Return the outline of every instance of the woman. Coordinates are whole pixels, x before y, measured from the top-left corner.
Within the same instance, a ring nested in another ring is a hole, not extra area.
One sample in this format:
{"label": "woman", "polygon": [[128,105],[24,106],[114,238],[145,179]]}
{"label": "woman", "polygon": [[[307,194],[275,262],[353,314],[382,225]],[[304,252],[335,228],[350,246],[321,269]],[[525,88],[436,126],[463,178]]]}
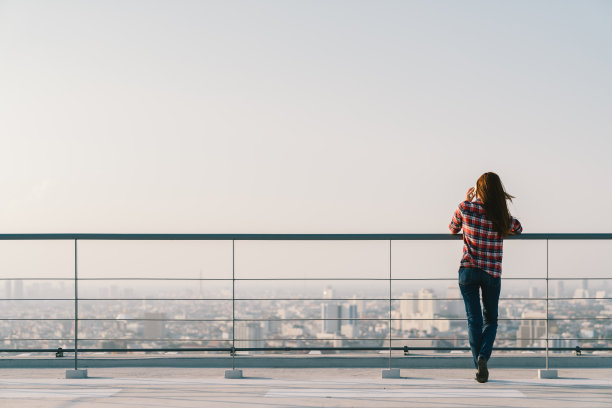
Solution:
{"label": "woman", "polygon": [[[503,238],[510,234],[518,234],[522,232],[522,227],[519,221],[510,215],[506,201],[515,198],[506,192],[498,175],[491,172],[482,174],[475,185],[467,191],[465,199],[456,211],[448,228],[455,234],[463,229],[463,253],[459,270],[459,285],[465,305],[468,324],[469,342],[477,372],[475,379],[481,383],[487,382],[489,376],[487,362],[490,358],[497,330],[498,303],[501,286],[501,270],[503,250]],[[482,291],[483,310],[481,311],[479,290]]]}

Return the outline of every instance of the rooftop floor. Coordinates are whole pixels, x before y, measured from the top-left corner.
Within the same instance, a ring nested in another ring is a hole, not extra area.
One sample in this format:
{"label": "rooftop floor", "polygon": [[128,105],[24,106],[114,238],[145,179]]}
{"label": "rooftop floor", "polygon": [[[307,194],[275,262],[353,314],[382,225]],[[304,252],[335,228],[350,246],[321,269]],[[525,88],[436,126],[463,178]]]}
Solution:
{"label": "rooftop floor", "polygon": [[559,370],[559,379],[543,380],[537,379],[537,369],[492,369],[490,381],[484,385],[473,381],[474,370],[458,369],[403,369],[401,379],[381,379],[381,369],[332,368],[326,369],[287,369],[253,368],[244,370],[245,378],[233,380],[223,378],[225,370],[216,368],[161,368],[139,367],[135,368],[89,368],[90,379],[66,380],[64,369],[0,369],[0,404],[3,408],[16,407],[74,408],[83,407],[236,407],[244,406],[277,407],[450,407],[612,407],[612,369],[575,369]]}

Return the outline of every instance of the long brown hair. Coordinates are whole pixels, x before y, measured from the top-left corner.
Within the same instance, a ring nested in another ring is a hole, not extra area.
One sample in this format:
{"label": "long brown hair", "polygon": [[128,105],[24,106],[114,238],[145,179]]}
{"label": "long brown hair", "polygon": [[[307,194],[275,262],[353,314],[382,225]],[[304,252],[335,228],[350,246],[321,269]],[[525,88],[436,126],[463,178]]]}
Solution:
{"label": "long brown hair", "polygon": [[494,229],[500,236],[504,237],[508,235],[511,225],[511,217],[506,200],[512,201],[514,197],[506,192],[499,176],[496,173],[488,172],[481,175],[477,181],[476,188],[477,195],[481,200],[488,218],[493,224]]}

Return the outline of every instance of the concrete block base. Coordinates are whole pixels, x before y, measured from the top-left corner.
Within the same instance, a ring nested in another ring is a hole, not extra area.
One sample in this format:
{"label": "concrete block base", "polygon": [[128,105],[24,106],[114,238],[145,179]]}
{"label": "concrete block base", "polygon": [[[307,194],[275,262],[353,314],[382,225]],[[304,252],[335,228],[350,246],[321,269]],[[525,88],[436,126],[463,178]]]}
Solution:
{"label": "concrete block base", "polygon": [[88,378],[88,374],[87,369],[68,369],[70,370],[66,370],[66,379],[81,379]]}
{"label": "concrete block base", "polygon": [[538,370],[538,378],[541,379],[553,379],[558,378],[558,371],[555,369],[542,369]]}
{"label": "concrete block base", "polygon": [[225,378],[230,379],[238,379],[243,378],[243,374],[242,370],[237,369],[233,369],[231,370],[225,370]]}
{"label": "concrete block base", "polygon": [[395,368],[393,369],[387,369],[382,371],[382,378],[400,378],[400,370],[399,368]]}

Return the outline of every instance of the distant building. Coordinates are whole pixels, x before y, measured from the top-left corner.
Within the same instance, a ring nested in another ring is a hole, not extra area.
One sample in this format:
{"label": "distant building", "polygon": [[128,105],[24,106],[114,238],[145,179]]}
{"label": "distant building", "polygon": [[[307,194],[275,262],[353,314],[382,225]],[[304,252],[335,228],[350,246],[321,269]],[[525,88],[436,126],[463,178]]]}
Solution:
{"label": "distant building", "polygon": [[[440,331],[448,331],[450,328],[450,321],[445,319],[443,320],[436,320],[439,314],[439,308],[437,299],[434,293],[431,289],[425,289],[423,288],[419,290],[416,300],[412,293],[404,293],[400,299],[400,313],[401,319],[399,327],[401,331],[417,330],[430,332],[434,329]],[[398,328],[398,324],[394,327]]]}
{"label": "distant building", "polygon": [[341,326],[341,334],[348,339],[353,339],[353,340],[358,338],[359,334],[358,326],[355,324],[347,324]]}
{"label": "distant building", "polygon": [[323,293],[323,299],[331,299],[321,304],[321,314],[322,324],[320,334],[344,335],[345,337],[354,338],[358,336],[358,300],[353,300],[343,305],[333,300],[334,298],[334,290],[330,287],[326,287]]}
{"label": "distant building", "polygon": [[324,303],[321,305],[322,321],[322,333],[330,333],[341,334],[341,327],[342,323],[340,319],[342,318],[342,306],[332,302],[328,303]]}
{"label": "distant building", "polygon": [[284,337],[292,338],[296,338],[303,335],[304,333],[304,328],[298,325],[290,323],[283,323],[281,329],[281,335]]}
{"label": "distant building", "polygon": [[239,340],[236,340],[235,344],[237,348],[259,348],[265,346],[264,335],[260,322],[240,321],[236,324],[236,338]]}
{"label": "distant building", "polygon": [[[143,334],[144,338],[149,339],[159,339],[165,337],[165,322],[166,316],[162,313],[144,313]],[[151,319],[153,320],[146,320]]]}
{"label": "distant building", "polygon": [[417,301],[415,297],[414,293],[405,292],[400,296],[399,305],[399,320],[395,321],[394,327],[396,330],[405,331],[411,330],[414,326],[413,322],[408,321],[407,319],[414,317],[417,312],[418,314],[418,308]]}
{"label": "distant building", "polygon": [[358,321],[358,308],[356,304],[349,304],[345,305],[344,310],[347,312],[342,314],[347,318],[346,324],[351,325],[357,325]]}
{"label": "distant building", "polygon": [[555,282],[553,296],[557,298],[565,297],[564,296],[564,292],[565,294],[564,288],[564,284],[562,280],[558,280],[556,281]]}
{"label": "distant building", "polygon": [[334,297],[334,291],[332,287],[328,286],[324,289],[323,294],[323,298],[326,299],[333,299]]}
{"label": "distant building", "polygon": [[588,298],[589,296],[589,294],[588,289],[582,288],[576,288],[573,295],[573,298],[577,299],[584,298]]}
{"label": "distant building", "polygon": [[359,334],[358,324],[359,320],[358,308],[357,304],[353,303],[347,303],[342,308],[341,317],[348,320],[341,320],[341,326],[340,330],[342,335],[348,338],[353,339],[357,338]]}
{"label": "distant building", "polygon": [[454,317],[465,316],[465,307],[460,290],[459,286],[455,284],[447,286],[446,295],[447,299],[458,299],[456,300],[446,300],[447,312],[448,316]]}
{"label": "distant building", "polygon": [[418,309],[420,314],[424,317],[429,317],[433,318],[438,312],[438,302],[434,300],[436,297],[434,293],[431,289],[427,289],[421,288],[418,293]]}
{"label": "distant building", "polygon": [[280,320],[268,320],[264,322],[265,327],[265,331],[270,334],[275,334],[280,332],[281,330],[281,325],[282,321]]}
{"label": "distant building", "polygon": [[98,342],[98,347],[106,349],[124,349],[128,348],[128,342],[125,340],[102,340]]}
{"label": "distant building", "polygon": [[[571,340],[567,338],[571,335],[568,333],[564,333],[561,337],[553,338],[549,344],[551,348],[573,348],[577,345],[579,345],[579,341],[575,340]],[[557,351],[555,352],[562,353],[567,353],[567,351],[564,351],[560,350],[562,351]]]}
{"label": "distant building", "polygon": [[402,318],[408,318],[414,316],[418,311],[418,307],[417,302],[413,293],[403,293],[400,297],[400,302],[399,300],[400,308],[400,314]]}
{"label": "distant building", "polygon": [[15,299],[19,299],[24,298],[23,280],[15,280],[14,283],[14,287],[13,285],[14,292],[13,294]]}
{"label": "distant building", "polygon": [[[522,320],[518,328],[516,338],[517,336],[517,347],[527,347],[536,346],[540,343],[541,339],[546,337],[546,321],[540,319],[545,319],[546,315],[544,313],[524,312],[520,318],[527,320]],[[530,319],[538,319],[536,320],[528,320]]]}

